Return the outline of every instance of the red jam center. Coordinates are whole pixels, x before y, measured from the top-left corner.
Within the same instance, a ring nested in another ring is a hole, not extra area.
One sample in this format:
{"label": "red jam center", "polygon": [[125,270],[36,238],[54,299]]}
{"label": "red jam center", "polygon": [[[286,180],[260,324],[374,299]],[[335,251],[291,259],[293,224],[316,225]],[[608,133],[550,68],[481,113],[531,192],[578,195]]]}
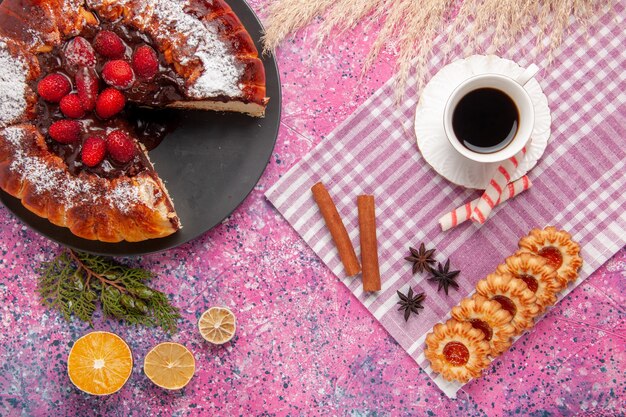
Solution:
{"label": "red jam center", "polygon": [[470,319],[469,321],[472,325],[475,328],[480,330],[484,333],[486,341],[490,341],[492,339],[493,333],[493,332],[490,326],[485,322],[481,320],[477,319]]}
{"label": "red jam center", "polygon": [[530,290],[535,294],[538,288],[538,282],[535,277],[532,276],[527,274],[521,274],[516,277],[518,278],[525,282]]}
{"label": "red jam center", "polygon": [[559,269],[563,262],[563,257],[561,252],[558,248],[551,246],[542,248],[538,253],[538,254],[543,257],[547,260],[549,265],[555,269]]}
{"label": "red jam center", "polygon": [[511,313],[512,316],[515,316],[517,310],[515,305],[514,302],[507,297],[501,295],[497,295],[493,297],[492,296],[492,300],[496,301],[500,304],[503,309]]}
{"label": "red jam center", "polygon": [[451,365],[456,366],[460,366],[464,365],[468,362],[469,358],[469,351],[465,345],[459,342],[452,341],[452,342],[447,343],[443,350],[444,357]]}

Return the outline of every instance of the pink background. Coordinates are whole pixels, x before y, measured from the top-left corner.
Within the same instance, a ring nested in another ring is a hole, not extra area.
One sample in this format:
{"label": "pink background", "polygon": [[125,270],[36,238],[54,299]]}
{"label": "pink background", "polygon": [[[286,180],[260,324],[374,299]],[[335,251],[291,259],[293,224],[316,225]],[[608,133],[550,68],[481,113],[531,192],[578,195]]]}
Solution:
{"label": "pink background", "polygon": [[[97,317],[94,328],[113,331],[128,341],[136,363],[130,380],[120,392],[108,397],[92,397],[75,389],[66,374],[66,358],[73,341],[92,329],[80,321],[65,322],[57,312],[43,309],[36,294],[37,265],[58,253],[59,246],[31,231],[4,208],[0,206],[0,300],[0,416],[36,415],[207,415],[284,416],[339,415],[362,416],[412,415],[494,415],[568,416],[595,410],[597,415],[623,415],[626,395],[625,310],[626,253],[624,249],[575,290],[487,371],[484,378],[472,382],[456,401],[446,398],[412,360],[354,298],[262,196],[273,183],[392,75],[394,51],[386,51],[360,85],[361,65],[373,40],[372,33],[361,28],[332,40],[319,54],[311,53],[315,26],[284,43],[278,54],[284,100],[282,124],[276,148],[267,169],[253,193],[226,222],[192,243],[164,253],[128,261],[158,273],[153,285],[169,294],[183,314],[179,332],[172,339],[158,329],[127,326]],[[152,345],[171,339],[189,347],[196,357],[197,373],[188,386],[179,392],[167,392],[153,385],[142,372],[142,360]],[[212,347],[198,335],[195,322],[202,312],[212,305],[227,305],[238,315],[238,331],[234,341],[223,347]],[[261,16],[267,0],[255,0],[250,3]]]}

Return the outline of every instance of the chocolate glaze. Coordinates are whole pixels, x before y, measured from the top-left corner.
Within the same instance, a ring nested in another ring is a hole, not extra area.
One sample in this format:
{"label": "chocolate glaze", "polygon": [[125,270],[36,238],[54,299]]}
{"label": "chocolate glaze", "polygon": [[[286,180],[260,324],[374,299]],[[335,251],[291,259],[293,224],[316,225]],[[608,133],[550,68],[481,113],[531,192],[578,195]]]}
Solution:
{"label": "chocolate glaze", "polygon": [[[49,103],[39,98],[37,105],[37,127],[45,135],[49,148],[66,162],[71,173],[77,175],[84,169],[103,177],[112,178],[124,175],[133,176],[152,167],[143,152],[138,151],[134,159],[123,165],[107,156],[101,164],[92,168],[84,166],[81,161],[82,140],[90,136],[106,137],[106,134],[116,129],[124,130],[139,141],[148,151],[157,147],[168,133],[175,129],[174,118],[170,117],[166,110],[152,110],[162,108],[172,102],[186,99],[183,92],[184,81],[164,60],[163,56],[157,52],[160,62],[158,74],[152,79],[148,80],[137,78],[134,84],[123,92],[127,100],[126,108],[112,119],[106,120],[99,119],[94,112],[90,112],[80,121],[83,126],[83,139],[75,144],[61,144],[49,138],[48,131],[51,124],[66,117],[61,112],[58,104]],[[157,50],[149,36],[141,33],[131,27],[118,22],[109,22],[101,20],[99,26],[85,28],[80,35],[91,43],[99,31],[108,30],[117,34],[128,45],[124,60],[131,62],[133,52],[137,47],[146,44]],[[61,73],[67,76],[75,89],[74,77],[63,63],[65,43],[50,52],[38,55],[41,72],[40,78],[32,82],[32,88],[36,91],[38,82],[47,75],[53,73]],[[103,66],[109,59],[96,54],[97,58],[96,71],[100,74]],[[104,82],[100,81],[103,88]]]}

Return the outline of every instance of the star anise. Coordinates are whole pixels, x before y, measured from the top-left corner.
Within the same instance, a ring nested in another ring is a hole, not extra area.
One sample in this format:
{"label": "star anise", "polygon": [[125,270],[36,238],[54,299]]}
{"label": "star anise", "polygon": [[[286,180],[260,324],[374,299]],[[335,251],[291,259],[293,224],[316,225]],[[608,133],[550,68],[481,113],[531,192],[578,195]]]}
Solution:
{"label": "star anise", "polygon": [[433,276],[427,280],[437,282],[439,283],[438,290],[439,292],[443,287],[447,296],[448,292],[449,285],[458,290],[459,287],[457,282],[455,281],[460,272],[461,271],[449,271],[450,264],[450,260],[448,259],[443,267],[439,262],[437,269],[433,268],[431,271]]}
{"label": "star anise", "polygon": [[406,261],[413,262],[413,275],[417,272],[432,272],[432,266],[430,265],[436,262],[433,256],[435,252],[435,249],[426,250],[424,243],[421,243],[419,250],[412,247],[408,247],[411,253],[411,256],[405,257]]}
{"label": "star anise", "polygon": [[401,305],[398,311],[404,310],[404,318],[407,322],[412,313],[419,315],[419,309],[423,309],[422,303],[426,297],[424,293],[421,293],[414,295],[412,288],[409,288],[407,295],[403,294],[399,291],[397,291],[398,296],[400,300],[397,304]]}

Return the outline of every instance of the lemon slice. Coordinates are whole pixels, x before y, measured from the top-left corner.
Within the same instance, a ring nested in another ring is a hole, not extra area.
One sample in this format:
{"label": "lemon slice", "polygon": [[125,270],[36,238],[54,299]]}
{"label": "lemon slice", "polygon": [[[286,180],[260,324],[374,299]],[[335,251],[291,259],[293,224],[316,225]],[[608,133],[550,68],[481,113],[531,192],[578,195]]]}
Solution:
{"label": "lemon slice", "polygon": [[81,391],[94,395],[110,395],[121,389],[131,375],[133,362],[131,350],[124,340],[112,333],[100,331],[96,331],[87,334],[78,339],[71,348],[68,358],[68,374],[71,381]]}
{"label": "lemon slice", "polygon": [[199,320],[198,324],[199,330],[203,338],[211,343],[220,345],[226,343],[232,339],[236,330],[236,319],[232,311],[224,307],[213,307],[203,313]]}
{"label": "lemon slice", "polygon": [[154,347],[146,356],[144,360],[144,372],[153,383],[162,388],[170,390],[175,390],[183,388],[189,383],[195,372],[195,360],[192,353],[184,346],[180,344],[172,342],[164,342]]}

